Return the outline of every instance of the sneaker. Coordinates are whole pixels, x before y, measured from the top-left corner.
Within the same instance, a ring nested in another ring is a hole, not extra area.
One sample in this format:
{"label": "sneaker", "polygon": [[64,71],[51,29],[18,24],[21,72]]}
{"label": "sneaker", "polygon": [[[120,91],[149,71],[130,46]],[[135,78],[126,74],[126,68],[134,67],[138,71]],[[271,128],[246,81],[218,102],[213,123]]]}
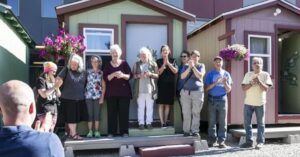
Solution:
{"label": "sneaker", "polygon": [[101,136],[100,132],[99,131],[95,131],[94,134],[95,138],[100,138]]}
{"label": "sneaker", "polygon": [[227,146],[224,141],[219,143],[219,148],[226,148]]}
{"label": "sneaker", "polygon": [[259,149],[258,150],[262,148],[263,147],[263,143],[260,143],[256,145],[255,149]]}
{"label": "sneaker", "polygon": [[253,144],[251,143],[246,143],[248,142],[244,143],[241,145],[240,144],[240,148],[253,148]]}
{"label": "sneaker", "polygon": [[112,134],[108,134],[107,136],[108,138],[112,138],[114,136]]}
{"label": "sneaker", "polygon": [[152,129],[153,128],[151,124],[147,124],[147,129]]}
{"label": "sneaker", "polygon": [[186,132],[182,135],[185,137],[191,136],[191,134],[187,132]]}
{"label": "sneaker", "polygon": [[144,125],[140,124],[139,127],[140,130],[144,130]]}
{"label": "sneaker", "polygon": [[166,124],[162,124],[161,126],[162,128],[166,128],[168,126]]}
{"label": "sneaker", "polygon": [[126,133],[125,133],[121,136],[123,137],[127,137],[130,136]]}
{"label": "sneaker", "polygon": [[92,138],[93,137],[93,133],[91,129],[86,136],[88,138]]}
{"label": "sneaker", "polygon": [[200,138],[200,134],[196,132],[197,133],[192,133],[192,136],[195,137]]}
{"label": "sneaker", "polygon": [[217,147],[218,146],[217,142],[209,142],[208,145],[210,147]]}

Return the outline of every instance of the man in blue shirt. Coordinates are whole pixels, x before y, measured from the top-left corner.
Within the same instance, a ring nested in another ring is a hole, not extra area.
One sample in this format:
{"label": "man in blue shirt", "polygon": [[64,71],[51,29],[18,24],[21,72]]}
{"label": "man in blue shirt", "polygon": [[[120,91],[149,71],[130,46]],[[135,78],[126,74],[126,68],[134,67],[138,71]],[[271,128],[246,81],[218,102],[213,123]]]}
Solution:
{"label": "man in blue shirt", "polygon": [[[214,59],[214,69],[209,72],[208,73],[205,80],[205,84],[206,88],[205,89],[208,93],[208,111],[209,117],[208,140],[208,145],[211,147],[215,147],[218,143],[220,148],[225,148],[226,146],[225,141],[226,137],[227,125],[227,108],[228,104],[227,95],[231,90],[232,80],[230,74],[222,68],[223,64],[223,60],[220,56],[216,56]],[[218,134],[216,134],[217,128],[216,130],[216,126],[217,122],[219,125]]]}
{"label": "man in blue shirt", "polygon": [[[31,126],[36,116],[36,110],[33,91],[28,85],[23,82],[15,80],[13,80],[5,83],[0,86],[0,112],[2,113],[4,126],[0,127],[0,157],[19,157],[23,156],[30,157],[64,157],[64,152],[63,147],[58,137],[54,133],[42,132],[37,131],[32,129]],[[46,127],[48,125],[42,125],[42,128]]]}

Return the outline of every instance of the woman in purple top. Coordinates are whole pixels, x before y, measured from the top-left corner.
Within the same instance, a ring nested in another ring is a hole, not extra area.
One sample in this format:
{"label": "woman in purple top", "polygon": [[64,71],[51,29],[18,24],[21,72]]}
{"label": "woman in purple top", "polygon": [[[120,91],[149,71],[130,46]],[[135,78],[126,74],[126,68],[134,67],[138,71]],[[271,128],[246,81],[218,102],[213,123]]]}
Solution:
{"label": "woman in purple top", "polygon": [[[118,123],[119,127],[120,134],[124,137],[128,137],[128,130],[129,108],[130,100],[132,97],[131,89],[128,81],[132,78],[132,73],[128,64],[126,61],[120,59],[122,52],[121,48],[117,45],[112,45],[110,52],[112,59],[105,67],[103,71],[104,80],[106,84],[106,90],[105,97],[107,101],[108,109],[108,136],[111,137],[117,134]],[[119,123],[118,121],[119,118]]]}

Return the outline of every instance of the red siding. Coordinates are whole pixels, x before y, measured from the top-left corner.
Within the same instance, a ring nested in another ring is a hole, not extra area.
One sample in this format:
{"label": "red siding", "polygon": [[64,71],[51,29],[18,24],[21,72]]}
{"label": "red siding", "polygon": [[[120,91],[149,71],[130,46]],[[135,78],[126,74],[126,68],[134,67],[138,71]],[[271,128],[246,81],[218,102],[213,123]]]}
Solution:
{"label": "red siding", "polygon": [[194,14],[199,18],[208,18],[210,19],[214,17],[214,0],[185,0],[184,3],[184,10]]}
{"label": "red siding", "polygon": [[243,0],[214,0],[215,2],[215,16],[217,16],[225,12],[226,12],[238,9],[243,7]]}
{"label": "red siding", "polygon": [[296,0],[296,6],[299,7],[300,7],[300,0]]}
{"label": "red siding", "polygon": [[184,3],[184,10],[185,10],[194,14],[199,18],[206,18],[211,19],[217,16],[222,13],[240,8],[243,6],[243,0],[232,0],[228,1],[222,0],[185,0]]}

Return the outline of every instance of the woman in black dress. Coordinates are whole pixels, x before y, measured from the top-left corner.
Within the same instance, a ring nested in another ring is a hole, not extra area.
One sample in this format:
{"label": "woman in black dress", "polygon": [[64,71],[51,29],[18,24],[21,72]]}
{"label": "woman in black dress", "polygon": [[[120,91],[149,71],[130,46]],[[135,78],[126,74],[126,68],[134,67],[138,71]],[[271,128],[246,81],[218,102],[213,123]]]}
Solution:
{"label": "woman in black dress", "polygon": [[161,54],[162,58],[157,60],[157,64],[159,69],[159,76],[157,84],[158,86],[158,93],[157,104],[159,104],[159,115],[162,128],[167,126],[166,122],[167,122],[170,109],[170,104],[171,106],[174,102],[175,88],[175,82],[176,74],[178,71],[177,67],[176,62],[174,59],[169,57],[170,51],[170,49],[168,45],[163,45],[161,48]]}

